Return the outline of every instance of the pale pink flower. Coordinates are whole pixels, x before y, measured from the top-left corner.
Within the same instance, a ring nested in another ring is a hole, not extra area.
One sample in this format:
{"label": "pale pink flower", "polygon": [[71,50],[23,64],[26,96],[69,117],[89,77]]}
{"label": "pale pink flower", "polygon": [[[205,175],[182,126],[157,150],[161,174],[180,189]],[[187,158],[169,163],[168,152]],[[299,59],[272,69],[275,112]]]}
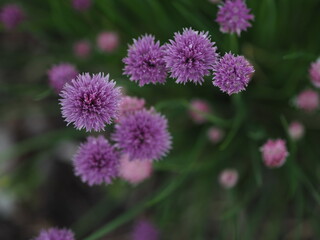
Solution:
{"label": "pale pink flower", "polygon": [[302,138],[304,134],[305,128],[304,130],[304,126],[300,123],[301,122],[296,121],[292,122],[289,126],[288,130],[290,137],[294,140],[298,140]]}
{"label": "pale pink flower", "polygon": [[124,153],[120,159],[119,173],[119,177],[127,181],[132,184],[138,184],[151,176],[153,170],[152,165],[152,161],[144,160],[137,160],[139,159],[134,160],[130,160],[128,155]]}
{"label": "pale pink flower", "polygon": [[269,139],[261,148],[260,150],[262,153],[262,155],[264,163],[267,167],[274,168],[280,167],[285,163],[286,159],[289,154],[286,147],[286,143],[284,140],[280,139],[273,140]]}
{"label": "pale pink flower", "polygon": [[215,127],[211,127],[208,131],[208,137],[211,142],[215,144],[216,143],[220,142],[223,138],[225,134],[223,130],[221,128]]}
{"label": "pale pink flower", "polygon": [[226,169],[222,171],[219,176],[219,182],[221,185],[223,187],[227,189],[232,188],[237,184],[238,178],[238,174],[237,170],[233,169]]}
{"label": "pale pink flower", "polygon": [[103,52],[108,52],[108,53],[112,52],[118,47],[119,43],[119,37],[117,33],[113,32],[101,32],[97,37],[97,44],[99,49]]}
{"label": "pale pink flower", "polygon": [[297,97],[295,101],[297,107],[301,109],[306,111],[311,112],[315,110],[319,107],[319,96],[317,92],[311,89],[307,89],[307,90],[302,91]]}
{"label": "pale pink flower", "polygon": [[73,47],[73,51],[75,56],[81,59],[85,59],[88,58],[91,53],[91,45],[88,41],[84,40],[79,40],[81,41],[76,42]]}
{"label": "pale pink flower", "polygon": [[205,115],[211,113],[211,108],[208,102],[205,101],[200,99],[195,99],[191,101],[190,105],[189,114],[193,121],[198,124],[204,123],[206,120]]}

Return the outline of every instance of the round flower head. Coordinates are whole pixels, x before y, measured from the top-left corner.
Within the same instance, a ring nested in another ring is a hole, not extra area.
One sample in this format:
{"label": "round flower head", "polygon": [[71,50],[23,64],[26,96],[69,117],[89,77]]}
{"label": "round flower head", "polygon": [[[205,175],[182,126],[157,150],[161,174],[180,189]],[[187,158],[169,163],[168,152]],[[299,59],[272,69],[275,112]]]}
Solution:
{"label": "round flower head", "polygon": [[163,59],[163,47],[161,46],[159,41],[155,41],[155,37],[151,35],[146,35],[137,39],[139,40],[134,39],[133,45],[129,46],[128,54],[126,58],[122,59],[125,64],[124,70],[124,74],[128,75],[131,81],[139,82],[139,86],[152,83],[154,84],[159,83],[165,83],[167,74],[165,67],[165,63]]}
{"label": "round flower head", "polygon": [[85,128],[87,132],[93,130],[98,131],[103,130],[106,124],[111,124],[112,120],[113,119],[118,117],[118,108],[121,97],[120,88],[115,86],[115,82],[109,79],[109,75],[104,76],[102,73],[90,75],[89,73],[80,74],[80,75],[69,83],[66,83],[60,95],[61,97],[60,102],[63,116],[68,124],[73,123],[78,130]]}
{"label": "round flower head", "polygon": [[200,99],[195,99],[191,101],[190,105],[189,114],[191,118],[195,123],[200,124],[205,122],[206,121],[205,114],[207,114],[211,113],[211,108],[208,102],[205,101]]}
{"label": "round flower head", "polygon": [[222,171],[219,176],[219,181],[222,187],[226,188],[227,189],[232,188],[237,184],[238,178],[238,172],[234,169],[226,169]]}
{"label": "round flower head", "polygon": [[89,42],[85,40],[81,40],[81,41],[76,42],[73,47],[73,51],[75,56],[81,59],[85,59],[88,58],[91,52],[91,46]]}
{"label": "round flower head", "polygon": [[136,98],[136,97],[125,96],[121,98],[121,99],[119,107],[119,117],[127,116],[127,115],[139,110],[143,109],[145,104],[145,100],[143,99]]}
{"label": "round flower head", "polygon": [[144,110],[137,111],[127,116],[120,119],[119,123],[115,127],[115,132],[113,135],[113,139],[117,142],[116,146],[120,148],[124,154],[128,154],[131,160],[133,159],[150,160],[157,160],[164,156],[169,150],[171,146],[171,137],[167,129],[167,121],[165,117],[153,111],[142,109]]}
{"label": "round flower head", "polygon": [[319,106],[319,96],[317,92],[310,89],[309,89],[302,91],[297,97],[295,101],[297,107],[303,110],[310,112],[316,110]]}
{"label": "round flower head", "polygon": [[99,34],[97,38],[97,44],[100,50],[104,52],[112,52],[118,47],[119,43],[119,37],[117,33],[113,32],[103,32]]}
{"label": "round flower head", "polygon": [[66,229],[50,228],[50,229],[41,231],[39,236],[32,240],[75,240],[74,235],[72,231]]}
{"label": "round flower head", "polygon": [[135,225],[132,234],[132,240],[158,240],[160,236],[158,229],[149,221],[145,220],[139,220]]}
{"label": "round flower head", "polygon": [[119,177],[127,181],[132,184],[137,184],[150,177],[152,172],[152,162],[150,161],[142,161],[137,159],[133,160],[130,160],[129,156],[127,154],[123,154],[121,158],[120,157],[119,173]]}
{"label": "round flower head", "polygon": [[111,184],[113,178],[117,177],[118,173],[118,164],[119,166],[118,155],[113,147],[103,136],[99,136],[96,138],[92,137],[88,137],[86,142],[83,144],[81,144],[73,160],[75,174],[81,178],[81,180],[91,186],[103,183]]}
{"label": "round flower head", "polygon": [[0,14],[0,20],[3,24],[6,29],[12,29],[14,28],[22,22],[25,18],[24,12],[23,11],[20,6],[19,6],[15,4],[7,4],[1,9]]}
{"label": "round flower head", "polygon": [[216,143],[220,142],[223,139],[224,135],[224,131],[222,129],[215,127],[211,127],[208,131],[208,137],[211,142],[215,144]]}
{"label": "round flower head", "polygon": [[220,26],[220,31],[224,33],[236,33],[240,36],[241,31],[246,31],[247,27],[251,27],[251,23],[249,21],[254,19],[254,15],[250,14],[250,9],[248,9],[244,1],[245,0],[225,0],[224,4],[219,6],[219,10],[217,14],[216,22],[218,22]]}
{"label": "round flower head", "polygon": [[284,164],[288,155],[288,152],[286,147],[286,143],[284,140],[280,139],[275,139],[277,140],[269,140],[262,146],[260,150],[261,150],[264,163],[267,167],[273,168],[280,167]]}
{"label": "round flower head", "polygon": [[235,56],[231,53],[227,53],[217,61],[214,70],[213,85],[219,87],[221,91],[225,92],[230,95],[236,93],[243,91],[247,86],[253,73],[254,73],[254,69],[252,65],[242,56]]}
{"label": "round flower head", "polygon": [[75,10],[80,11],[84,11],[90,8],[91,4],[91,0],[72,0],[72,5]]}
{"label": "round flower head", "polygon": [[304,134],[304,126],[299,122],[296,121],[292,122],[289,126],[288,132],[289,132],[290,137],[294,140],[298,140],[302,138]]}
{"label": "round flower head", "polygon": [[312,82],[315,87],[320,88],[320,57],[317,61],[311,64],[309,71],[310,78]]}
{"label": "round flower head", "polygon": [[213,67],[217,57],[216,48],[208,35],[208,32],[199,32],[194,30],[190,28],[191,29],[184,29],[182,34],[178,33],[175,33],[174,40],[170,40],[170,43],[166,45],[165,50],[165,58],[166,66],[169,70],[172,78],[177,78],[176,83],[182,83],[184,84],[189,81],[198,84],[202,84],[204,80],[203,77],[209,75]]}
{"label": "round flower head", "polygon": [[70,81],[75,78],[78,74],[78,72],[74,65],[73,65],[66,63],[61,63],[63,64],[56,65],[51,68],[48,72],[49,81],[51,86],[52,87],[59,93],[62,89],[65,83],[69,82]]}

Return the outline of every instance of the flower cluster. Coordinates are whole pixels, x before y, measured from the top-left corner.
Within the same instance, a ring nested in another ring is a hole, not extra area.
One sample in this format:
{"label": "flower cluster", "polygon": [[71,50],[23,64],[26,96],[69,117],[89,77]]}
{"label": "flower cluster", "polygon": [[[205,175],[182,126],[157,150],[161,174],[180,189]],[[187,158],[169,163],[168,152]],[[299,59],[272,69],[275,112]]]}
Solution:
{"label": "flower cluster", "polygon": [[130,80],[139,83],[139,86],[152,83],[164,83],[168,72],[170,73],[170,77],[175,78],[177,83],[184,83],[191,82],[201,85],[204,81],[204,77],[209,75],[214,71],[213,84],[230,95],[245,90],[254,71],[253,66],[242,56],[235,56],[231,53],[226,53],[223,57],[219,57],[215,43],[211,41],[208,32],[200,32],[189,28],[185,28],[182,33],[178,32],[174,34],[174,38],[161,47],[159,42],[155,42],[154,36],[146,35],[139,38],[129,47],[128,56],[122,60],[125,63],[124,74],[128,75]]}

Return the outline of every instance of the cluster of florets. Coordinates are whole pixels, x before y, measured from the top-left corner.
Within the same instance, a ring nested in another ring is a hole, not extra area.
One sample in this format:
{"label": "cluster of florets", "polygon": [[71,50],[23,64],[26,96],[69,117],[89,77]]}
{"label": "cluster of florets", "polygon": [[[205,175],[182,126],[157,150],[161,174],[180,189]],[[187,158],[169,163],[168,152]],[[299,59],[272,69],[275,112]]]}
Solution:
{"label": "cluster of florets", "polygon": [[167,73],[170,73],[170,77],[176,79],[176,83],[180,83],[184,84],[190,82],[201,85],[204,81],[204,77],[213,73],[213,84],[230,95],[245,90],[254,72],[253,66],[242,56],[236,56],[230,53],[225,54],[223,57],[219,57],[215,43],[216,42],[212,42],[208,32],[200,32],[189,28],[185,28],[182,33],[175,33],[174,39],[160,47],[159,41],[155,41],[155,37],[150,35],[146,35],[139,38],[129,47],[128,56],[122,61],[125,63],[124,74],[128,75],[130,80],[137,82],[141,86],[148,84],[164,83],[166,79]]}
{"label": "cluster of florets", "polygon": [[152,161],[160,159],[166,155],[171,147],[171,137],[168,131],[168,124],[166,118],[152,108],[150,109],[145,108],[145,100],[127,96],[122,96],[120,88],[116,86],[115,82],[109,79],[109,75],[84,73],[79,75],[74,79],[65,83],[60,94],[61,98],[60,101],[62,114],[68,124],[73,123],[78,130],[84,129],[87,131],[103,131],[106,125],[115,122],[115,130],[112,135],[111,133],[113,144],[102,136],[94,137],[89,137],[85,143],[81,144],[73,160],[75,174],[81,178],[81,180],[91,186],[103,183],[110,184],[114,178],[118,176],[131,183],[136,184],[149,177],[152,171]]}

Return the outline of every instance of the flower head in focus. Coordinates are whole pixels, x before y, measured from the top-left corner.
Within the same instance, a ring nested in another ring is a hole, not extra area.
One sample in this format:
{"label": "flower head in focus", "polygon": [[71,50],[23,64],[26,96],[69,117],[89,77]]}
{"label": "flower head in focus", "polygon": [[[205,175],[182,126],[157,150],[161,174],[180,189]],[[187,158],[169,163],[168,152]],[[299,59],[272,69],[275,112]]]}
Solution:
{"label": "flower head in focus", "polygon": [[274,168],[280,167],[285,163],[286,159],[289,154],[287,150],[286,143],[284,140],[280,139],[272,140],[270,139],[262,146],[260,150],[261,150],[264,163],[267,167]]}
{"label": "flower head in focus", "polygon": [[138,159],[130,160],[129,156],[127,154],[123,154],[121,158],[120,157],[119,173],[119,177],[127,181],[132,184],[138,184],[151,176],[153,168],[152,167],[152,162],[147,160],[142,161]]}
{"label": "flower head in focus", "polygon": [[39,236],[34,239],[35,240],[75,240],[74,235],[72,231],[65,229],[51,228],[47,230],[42,230],[39,235]]}
{"label": "flower head in focus", "polygon": [[113,139],[116,143],[116,146],[121,149],[123,154],[128,154],[131,160],[137,159],[144,160],[151,160],[149,161],[157,160],[161,158],[167,154],[171,147],[171,137],[168,131],[167,119],[163,116],[156,112],[152,110],[144,110],[137,111],[125,117],[121,118],[119,122],[115,127],[115,132],[113,135]]}
{"label": "flower head in focus", "polygon": [[21,7],[15,4],[8,4],[4,6],[3,6],[1,10],[0,11],[0,20],[3,24],[6,29],[9,29],[7,30],[13,29],[22,22],[25,18],[25,16],[24,12]]}
{"label": "flower head in focus", "polygon": [[220,31],[224,33],[237,33],[240,37],[241,31],[246,31],[248,27],[252,27],[251,26],[250,20],[254,20],[254,15],[250,14],[250,10],[246,5],[244,1],[245,0],[226,0],[223,4],[219,6],[219,10],[217,14],[216,22],[218,22],[220,26]]}
{"label": "flower head in focus", "polygon": [[254,69],[252,65],[242,56],[235,56],[231,53],[227,53],[217,61],[214,70],[213,85],[219,87],[221,91],[225,92],[230,95],[241,92],[241,91],[245,90],[250,80],[253,73],[254,73]]}
{"label": "flower head in focus", "polygon": [[146,35],[134,40],[133,44],[129,48],[127,57],[122,60],[125,64],[124,70],[124,74],[129,76],[131,81],[138,82],[139,86],[143,86],[147,84],[165,83],[167,74],[163,57],[163,47],[161,46],[159,41],[155,41],[155,37],[151,35]]}
{"label": "flower head in focus", "polygon": [[56,65],[49,69],[48,74],[50,86],[54,88],[57,93],[59,93],[62,89],[65,83],[69,82],[73,79],[78,75],[78,72],[75,66],[71,64],[67,63],[63,63]]}
{"label": "flower head in focus", "polygon": [[111,124],[112,120],[117,118],[121,96],[120,87],[115,87],[115,83],[113,80],[109,80],[109,75],[104,76],[102,73],[90,75],[89,73],[79,74],[78,77],[70,82],[65,84],[63,89],[60,94],[61,97],[60,102],[63,116],[68,124],[73,123],[78,130],[85,128],[87,132],[93,130],[98,131],[103,130],[106,124]]}
{"label": "flower head in focus", "polygon": [[211,41],[208,32],[199,32],[192,29],[185,28],[182,34],[178,32],[174,36],[174,40],[170,40],[170,43],[166,44],[165,51],[165,58],[166,66],[171,74],[171,78],[177,78],[176,83],[182,83],[184,84],[189,81],[201,85],[204,81],[203,77],[209,75],[214,65],[217,58],[215,43]]}
{"label": "flower head in focus", "polygon": [[86,142],[80,145],[79,149],[74,157],[73,162],[76,175],[80,177],[83,182],[87,183],[91,186],[96,185],[103,183],[110,184],[112,181],[112,179],[118,176],[118,168],[119,164],[118,155],[113,146],[102,136],[98,136],[97,138],[93,137],[88,137]]}

